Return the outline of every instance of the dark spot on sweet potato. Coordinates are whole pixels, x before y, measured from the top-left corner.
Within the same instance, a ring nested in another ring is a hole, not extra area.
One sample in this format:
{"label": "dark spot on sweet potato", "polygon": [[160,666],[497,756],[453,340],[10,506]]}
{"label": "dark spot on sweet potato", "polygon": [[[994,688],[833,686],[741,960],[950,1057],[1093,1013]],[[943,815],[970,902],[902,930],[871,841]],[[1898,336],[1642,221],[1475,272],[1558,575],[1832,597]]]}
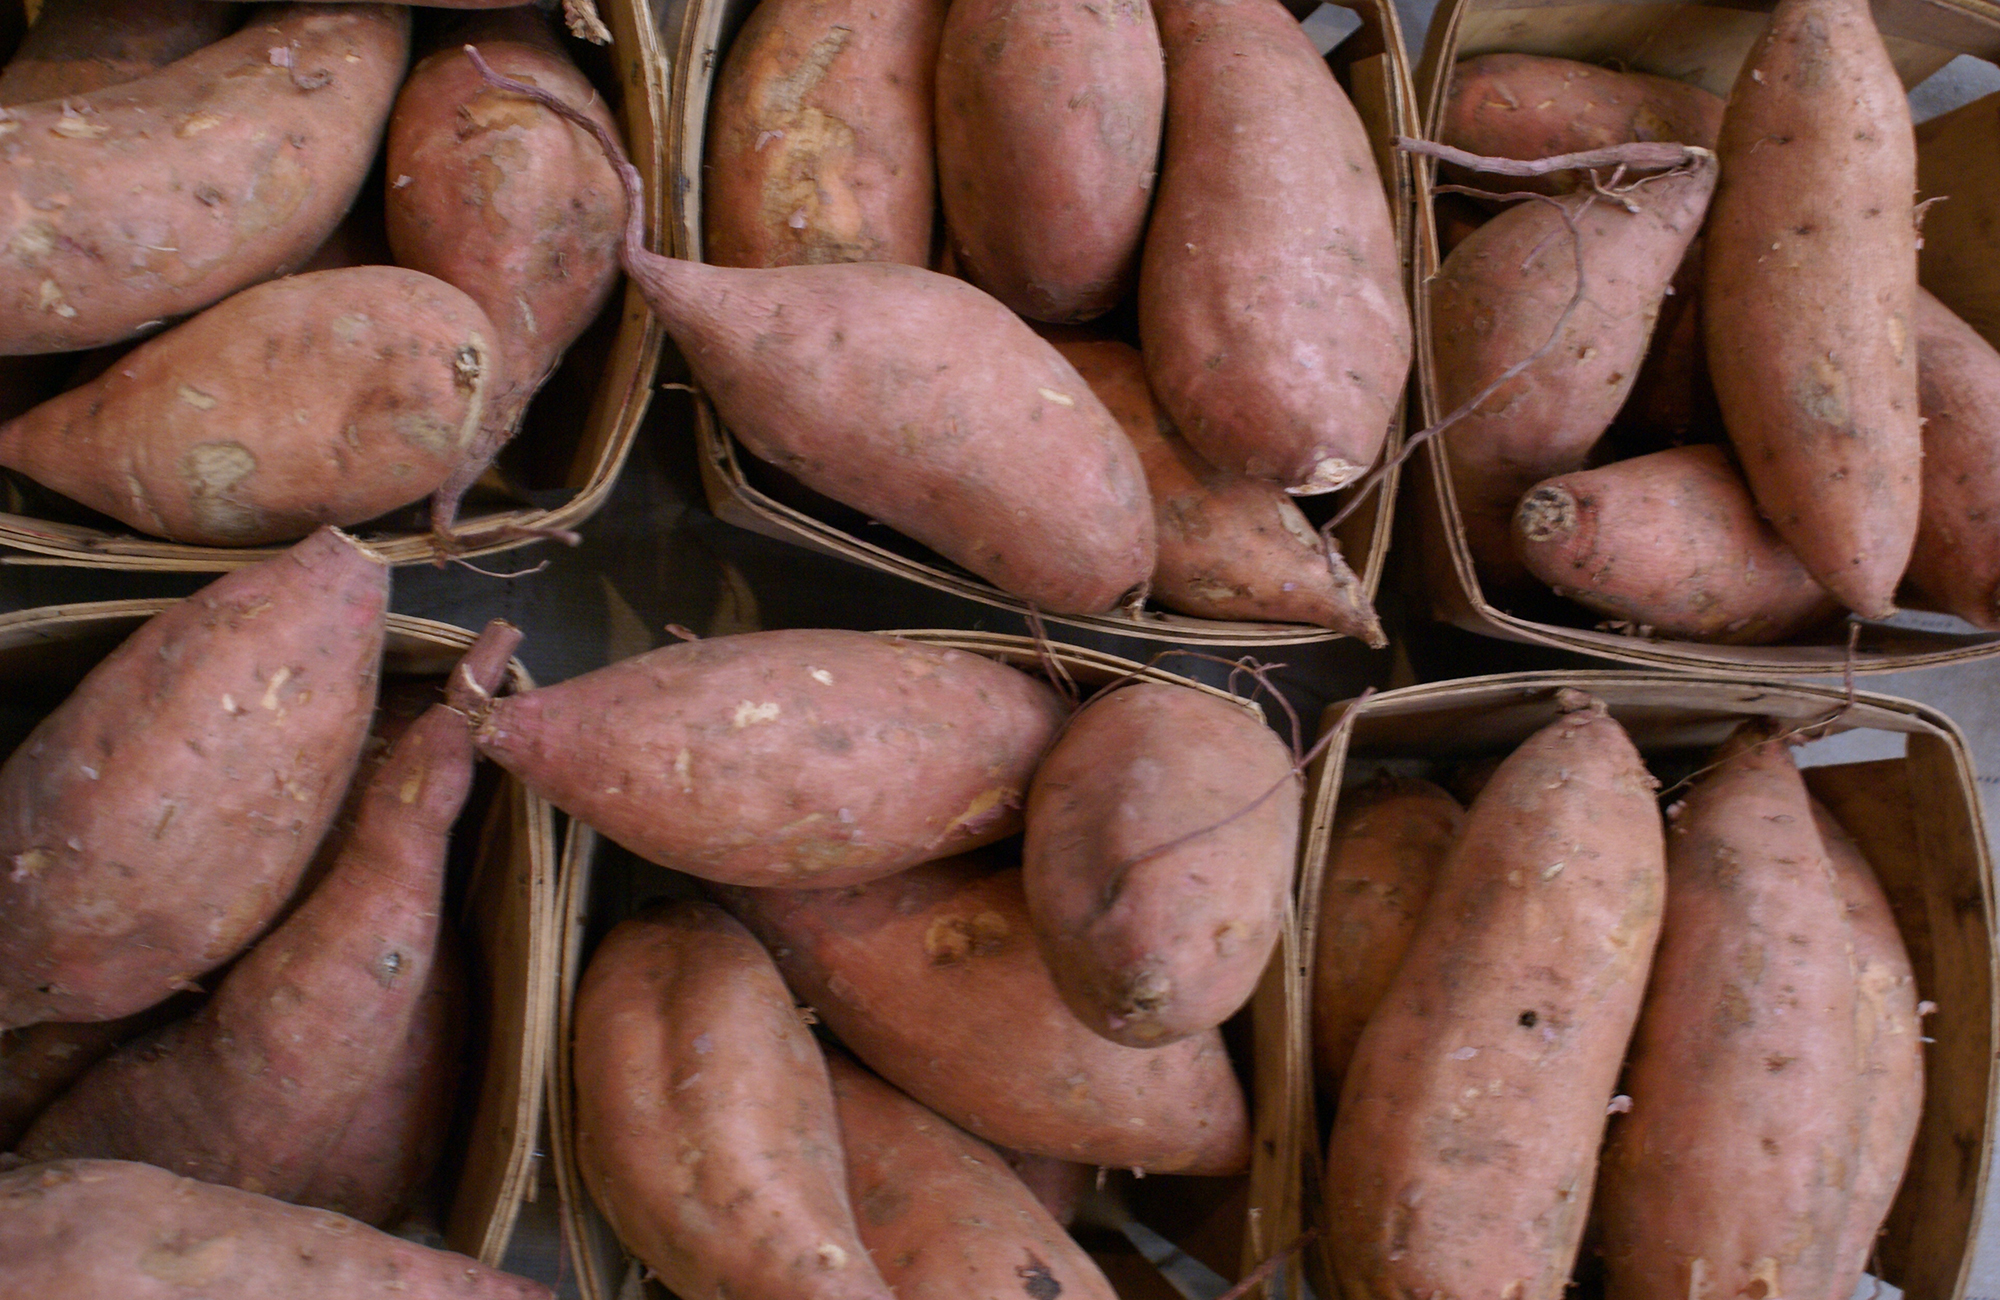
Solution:
{"label": "dark spot on sweet potato", "polygon": [[1048,1266],[1031,1252],[1028,1252],[1028,1263],[1016,1269],[1016,1273],[1023,1281],[1023,1290],[1031,1300],[1054,1300],[1062,1294],[1062,1287],[1050,1272]]}
{"label": "dark spot on sweet potato", "polygon": [[1525,1028],[1534,1028],[1538,1022],[1538,1014],[1532,1009],[1522,1012],[1518,1018],[1519,1025]]}

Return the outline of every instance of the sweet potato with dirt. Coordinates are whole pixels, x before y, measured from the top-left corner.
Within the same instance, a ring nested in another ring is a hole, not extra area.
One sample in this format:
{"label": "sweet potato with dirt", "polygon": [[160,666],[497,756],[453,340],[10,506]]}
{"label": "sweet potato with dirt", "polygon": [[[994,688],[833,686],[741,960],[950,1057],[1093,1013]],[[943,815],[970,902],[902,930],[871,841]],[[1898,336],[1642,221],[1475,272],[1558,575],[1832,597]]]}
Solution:
{"label": "sweet potato with dirt", "polygon": [[[300,1199],[363,1102],[395,1072],[427,985],[443,912],[445,864],[451,829],[470,789],[475,760],[467,728],[456,712],[441,703],[405,732],[373,779],[341,856],[309,900],[238,962],[199,1013],[123,1048],[91,1070],[37,1120],[18,1148],[33,1161],[81,1157],[138,1160],[185,1175],[291,1201]],[[456,669],[490,692],[501,681],[519,632],[496,621]]]}
{"label": "sweet potato with dirt", "polygon": [[369,724],[384,639],[389,571],[377,557],[334,529],[323,529],[279,556],[229,573],[148,621],[97,666],[0,769],[0,898],[0,1029],[49,1020],[113,1020],[157,1003],[242,951],[282,907],[339,806]]}
{"label": "sweet potato with dirt", "polygon": [[1142,260],[1139,295],[1140,336],[1154,391],[1183,437],[1210,463],[1303,493],[1329,492],[1360,477],[1379,455],[1404,390],[1412,351],[1411,319],[1387,200],[1368,135],[1359,117],[1299,24],[1277,0],[1156,0],[1170,92],[1162,167]]}
{"label": "sweet potato with dirt", "polygon": [[10,108],[0,209],[0,355],[75,350],[126,339],[164,319],[187,314],[299,265],[321,245],[351,205],[372,162],[408,53],[408,11],[390,5],[280,5],[260,10],[240,31],[146,77],[87,95]]}
{"label": "sweet potato with dirt", "polygon": [[232,546],[291,541],[323,524],[356,525],[428,495],[467,460],[480,425],[492,376],[494,329],[476,303],[458,290],[425,274],[394,267],[370,266],[318,272],[255,286],[134,350],[97,378],[0,426],[0,464],[144,533],[190,544]]}
{"label": "sweet potato with dirt", "polygon": [[1648,627],[1661,636],[1722,644],[1757,645],[1783,641],[1836,616],[1840,607],[1761,516],[1731,455],[1721,447],[1700,445],[1675,448],[1552,479],[1529,491],[1514,514],[1514,546],[1522,564],[1559,594],[1614,619]]}
{"label": "sweet potato with dirt", "polygon": [[1338,550],[1311,525],[1283,489],[1270,482],[1216,469],[1203,460],[1173,429],[1153,400],[1141,355],[1128,345],[1110,339],[1055,344],[1122,426],[1139,453],[1153,503],[1159,550],[1149,595],[1168,609],[1196,617],[1232,620],[1298,622],[1322,625],[1382,649],[1387,641],[1361,583]]}
{"label": "sweet potato with dirt", "polygon": [[0,1175],[0,1292],[10,1295],[117,1296],[130,1300],[347,1300],[362,1296],[393,1294],[400,1300],[551,1300],[552,1292],[536,1283],[489,1269],[469,1257],[425,1247],[369,1228],[343,1216],[180,1177],[144,1164],[79,1159],[32,1166]]}
{"label": "sweet potato with dirt", "polygon": [[709,903],[662,904],[618,925],[595,951],[576,994],[573,1057],[577,1090],[574,1140],[583,1182],[622,1243],[678,1296],[695,1300],[892,1300],[859,1236],[850,1204],[827,1065],[771,958],[743,926]]}
{"label": "sweet potato with dirt", "polygon": [[1429,898],[1440,865],[1457,837],[1466,815],[1456,798],[1427,780],[1385,777],[1366,786],[1343,794],[1325,867],[1312,967],[1312,1050],[1318,1088],[1329,1099],[1337,1098],[1360,1035],[1396,975]]}
{"label": "sweet potato with dirt", "polygon": [[1516,747],[1471,805],[1400,968],[1354,1050],[1329,1143],[1326,1185],[1332,1262],[1345,1296],[1360,1300],[1427,1294],[1557,1300],[1565,1294],[1583,1233],[1606,1115],[1640,1005],[1661,917],[1665,850],[1651,777],[1624,731],[1597,700],[1566,690],[1559,702],[1569,712]]}
{"label": "sweet potato with dirt", "polygon": [[854,884],[1015,834],[1031,774],[1065,713],[1054,692],[1026,674],[979,655],[846,630],[782,630],[670,645],[560,683],[498,700],[476,719],[479,749],[551,801],[643,858],[699,877],[728,883],[829,888]]}
{"label": "sweet potato with dirt", "polygon": [[1690,1295],[1831,1296],[1859,1146],[1862,1095],[1856,1037],[1857,993],[1849,923],[1807,792],[1775,727],[1751,722],[1716,755],[1720,766],[1699,778],[1671,822],[1666,921],[1625,1084],[1633,1102],[1607,1142],[1598,1189],[1602,1246],[1610,1300],[1681,1300]]}
{"label": "sweet potato with dirt", "polygon": [[[1456,411],[1519,364],[1528,363],[1441,435],[1465,539],[1488,591],[1504,592],[1530,581],[1510,544],[1510,522],[1521,496],[1544,479],[1579,470],[1621,407],[1640,368],[1665,292],[1701,222],[1716,175],[1712,159],[1702,158],[1684,169],[1656,174],[1631,195],[1636,212],[1586,193],[1521,203],[1488,221],[1453,250],[1430,285],[1436,393],[1440,414]],[[1574,307],[1580,269],[1586,290]],[[1560,323],[1560,338],[1539,356]]]}
{"label": "sweet potato with dirt", "polygon": [[2000,630],[2000,519],[1994,507],[2000,500],[2000,352],[1928,292],[1918,290],[1915,317],[1924,456],[1920,526],[1905,580],[1927,604],[1988,630]]}
{"label": "sweet potato with dirt", "polygon": [[1769,28],[1741,67],[1717,147],[1722,169],[1705,242],[1703,313],[1709,367],[1724,421],[1759,507],[1817,580],[1854,612],[1871,619],[1889,614],[1919,526],[1922,449],[1917,378],[1915,149],[1907,96],[1865,0],[1779,0]]}
{"label": "sweet potato with dirt", "polygon": [[238,13],[208,0],[43,0],[37,20],[0,73],[0,104],[15,105],[83,95],[146,76],[224,37],[237,25]]}
{"label": "sweet potato with dirt", "polygon": [[933,85],[945,7],[941,0],[901,0],[872,6],[852,0],[762,0],[751,11],[725,54],[709,106],[702,192],[705,261],[726,267],[765,267],[867,261],[930,265],[937,202],[933,140]]}
{"label": "sweet potato with dirt", "polygon": [[827,1058],[847,1168],[847,1184],[861,1238],[899,1300],[1020,1300],[1021,1295],[1096,1300],[1119,1300],[1103,1273],[993,1148],[970,1136],[836,1052]]}
{"label": "sweet potato with dirt", "polygon": [[848,890],[726,889],[723,901],[770,946],[789,984],[860,1060],[918,1101],[989,1142],[1079,1163],[1170,1173],[1240,1173],[1249,1160],[1246,1103],[1218,1032],[1211,1030],[1153,1050],[1122,1047],[1091,1032],[1064,1004],[1034,940],[1018,868],[1000,869],[997,855],[976,854],[925,865]]}
{"label": "sweet potato with dirt", "polygon": [[1027,798],[1022,881],[1036,939],[1063,1001],[1094,1032],[1128,1047],[1155,1048],[1213,1029],[1241,1008],[1255,990],[1280,935],[1294,875],[1303,785],[1286,746],[1251,708],[1184,686],[1138,681],[1093,699],[1061,732],[1037,770]]}
{"label": "sweet potato with dirt", "polygon": [[1166,92],[1160,36],[1148,0],[1116,0],[1088,5],[1059,0],[953,0],[945,19],[935,75],[938,188],[959,273],[1026,317],[1059,322],[1088,320],[1107,312],[1125,296],[1136,276],[1159,161]]}

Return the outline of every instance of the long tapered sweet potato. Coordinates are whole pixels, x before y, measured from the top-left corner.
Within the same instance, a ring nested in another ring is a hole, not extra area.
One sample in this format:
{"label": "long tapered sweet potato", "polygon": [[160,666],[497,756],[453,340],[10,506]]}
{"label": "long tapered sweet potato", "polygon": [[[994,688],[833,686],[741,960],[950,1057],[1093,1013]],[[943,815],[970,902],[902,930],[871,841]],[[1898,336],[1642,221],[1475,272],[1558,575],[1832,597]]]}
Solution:
{"label": "long tapered sweet potato", "polygon": [[930,265],[936,205],[933,139],[933,82],[945,6],[938,0],[897,0],[890,4],[837,0],[760,0],[726,53],[710,103],[703,178],[704,260],[727,267],[764,267],[866,261]]}
{"label": "long tapered sweet potato", "polygon": [[1359,1037],[1399,969],[1433,886],[1439,866],[1459,833],[1465,815],[1457,800],[1440,787],[1423,780],[1387,778],[1343,796],[1326,865],[1312,968],[1312,1048],[1318,1087],[1326,1097],[1337,1098]]}
{"label": "long tapered sweet potato", "polygon": [[304,5],[261,9],[242,30],[148,76],[85,96],[12,108],[6,123],[9,163],[0,180],[0,354],[75,350],[124,339],[163,319],[193,312],[302,263],[340,222],[369,169],[408,54],[408,13],[392,5]]}
{"label": "long tapered sweet potato", "polygon": [[[18,1148],[31,1161],[81,1157],[139,1160],[196,1178],[295,1202],[303,1194],[364,1100],[395,1070],[428,982],[440,925],[449,834],[470,788],[475,760],[467,728],[454,710],[437,704],[401,737],[373,780],[339,860],[309,900],[238,963],[198,1014],[126,1047],[95,1067],[38,1119]],[[519,632],[495,622],[457,669],[489,691],[500,683]]]}
{"label": "long tapered sweet potato", "polygon": [[1096,698],[1069,722],[1038,768],[1027,799],[1022,881],[1036,939],[1062,998],[1085,1025],[1115,1043],[1151,1049],[1216,1027],[1242,1007],[1255,990],[1281,932],[1294,871],[1303,787],[1286,746],[1252,710],[1187,687],[1141,681]]}
{"label": "long tapered sweet potato", "polygon": [[1168,1172],[1222,1174],[1242,1171],[1248,1159],[1247,1106],[1216,1030],[1155,1049],[1126,1048],[1093,1034],[1064,1004],[1034,941],[1018,869],[995,869],[1000,858],[976,854],[921,866],[850,890],[724,890],[726,903],[770,946],[788,982],[847,1047],[879,1074],[926,1106],[988,1141],[1080,1163]]}
{"label": "long tapered sweet potato", "polygon": [[1683,1300],[1689,1296],[1831,1296],[1856,1160],[1862,1107],[1856,1041],[1856,984],[1850,929],[1805,788],[1782,741],[1755,722],[1740,730],[1717,756],[1721,764],[1691,789],[1670,830],[1667,917],[1625,1084],[1633,1102],[1607,1143],[1598,1191],[1608,1296],[1615,1300]]}
{"label": "long tapered sweet potato", "polygon": [[232,9],[203,0],[43,0],[36,22],[0,74],[0,104],[17,105],[86,94],[140,78],[181,59],[228,34],[239,18]]}
{"label": "long tapered sweet potato", "polygon": [[623,923],[598,946],[577,993],[573,1060],[578,1085],[575,1141],[583,1180],[623,1244],[685,1300],[892,1300],[859,1236],[850,1205],[827,1066],[770,957],[744,927],[710,903],[663,904]]}
{"label": "long tapered sweet potato", "polygon": [[1907,97],[1864,0],[1780,0],[1766,33],[1745,61],[1731,94],[1718,147],[1722,170],[1706,239],[1703,309],[1709,366],[1722,414],[1760,508],[1822,586],[1864,618],[1887,615],[1918,530],[1921,465],[1916,336],[1917,239],[1914,222],[1915,150]]}
{"label": "long tapered sweet potato", "polygon": [[52,1019],[114,1019],[156,1003],[241,951],[281,908],[339,806],[368,726],[385,632],[387,565],[339,532],[324,528],[277,558],[234,571],[150,620],[101,663],[0,767],[0,931],[0,1029]]}
{"label": "long tapered sweet potato", "polygon": [[1077,4],[1064,0],[954,0],[946,16],[936,70],[939,191],[959,273],[1027,317],[1051,321],[1081,321],[1101,315],[1123,298],[1135,278],[1159,161],[1166,86],[1160,39],[1148,0],[1110,0],[1102,4]]}
{"label": "long tapered sweet potato", "polygon": [[1598,702],[1568,691],[1568,713],[1518,746],[1474,800],[1394,980],[1355,1048],[1329,1145],[1326,1182],[1334,1269],[1349,1300],[1379,1300],[1423,1294],[1557,1300],[1566,1292],[1584,1228],[1607,1111],[1640,1004],[1661,917],[1665,851],[1651,778],[1628,737]]}
{"label": "long tapered sweet potato", "polygon": [[861,1238],[899,1300],[1020,1300],[1020,1296],[1072,1297],[1076,1300],[1118,1300],[1104,1274],[1007,1164],[1003,1156],[836,1052],[827,1057],[847,1170],[848,1189]]}
{"label": "long tapered sweet potato", "polygon": [[1548,480],[1524,496],[1514,518],[1514,550],[1530,572],[1561,594],[1610,617],[1649,627],[1664,636],[1727,644],[1769,644],[1831,619],[1840,607],[1761,517],[1731,456],[1723,448],[1704,445],[1671,449]]}
{"label": "long tapered sweet potato", "polygon": [[1213,468],[1179,437],[1153,400],[1141,355],[1128,345],[1110,339],[1055,344],[1119,422],[1139,452],[1153,503],[1159,550],[1149,595],[1167,608],[1200,618],[1317,623],[1381,648],[1387,642],[1359,578],[1277,484]]}
{"label": "long tapered sweet potato", "polygon": [[1381,450],[1404,388],[1413,338],[1388,205],[1366,130],[1298,22],[1275,0],[1155,0],[1170,90],[1159,187],[1142,258],[1139,297],[1140,337],[1154,391],[1184,438],[1211,463],[1304,493],[1331,491],[1364,474]]}
{"label": "long tapered sweet potato", "polygon": [[297,276],[253,287],[138,348],[100,376],[0,426],[0,463],[145,533],[195,545],[252,545],[297,539],[323,524],[354,526],[429,494],[468,458],[479,428],[492,372],[493,327],[475,302],[448,284],[413,270],[370,265]]}
{"label": "long tapered sweet potato", "polygon": [[2000,352],[1935,297],[1919,289],[1915,316],[1924,452],[1920,526],[1906,577],[1911,586],[1924,600],[1979,627],[2000,631],[2000,515],[1994,512],[2000,497]]}
{"label": "long tapered sweet potato", "polygon": [[337,1214],[295,1206],[235,1189],[209,1185],[134,1162],[77,1160],[30,1166],[0,1176],[0,1293],[23,1296],[117,1296],[132,1300],[351,1300],[355,1297],[392,1294],[399,1300],[551,1300],[552,1292],[536,1283],[489,1269],[469,1257],[429,1248],[382,1233]]}
{"label": "long tapered sweet potato", "polygon": [[1064,715],[1056,695],[1035,679],[983,656],[849,631],[788,629],[672,645],[545,688],[497,700],[478,722],[479,748],[545,797],[644,858],[708,879],[732,883],[826,888],[854,884],[1014,834],[1033,769]]}

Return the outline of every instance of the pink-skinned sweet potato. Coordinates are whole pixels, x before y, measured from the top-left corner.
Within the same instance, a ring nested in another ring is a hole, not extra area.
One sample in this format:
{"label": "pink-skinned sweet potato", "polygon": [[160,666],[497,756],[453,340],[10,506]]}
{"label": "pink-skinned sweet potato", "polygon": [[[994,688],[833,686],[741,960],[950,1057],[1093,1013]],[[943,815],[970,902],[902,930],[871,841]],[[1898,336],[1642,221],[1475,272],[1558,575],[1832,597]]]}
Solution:
{"label": "pink-skinned sweet potato", "polygon": [[847,1184],[861,1238],[898,1300],[1020,1300],[1021,1295],[1094,1300],[1119,1300],[1103,1273],[993,1148],[970,1136],[837,1052],[827,1057],[847,1170]]}
{"label": "pink-skinned sweet potato", "polygon": [[1126,344],[1108,339],[1055,343],[1129,435],[1140,456],[1154,507],[1159,550],[1149,595],[1165,607],[1190,616],[1218,619],[1313,623],[1383,648],[1387,641],[1360,581],[1338,550],[1316,531],[1286,493],[1274,483],[1213,468],[1176,434],[1153,400],[1141,354]]}
{"label": "pink-skinned sweet potato", "polygon": [[1684,1300],[1689,1296],[1831,1296],[1857,1158],[1862,1102],[1856,1035],[1857,997],[1851,926],[1803,784],[1775,727],[1751,722],[1716,755],[1720,766],[1696,780],[1670,829],[1667,916],[1625,1083],[1633,1102],[1607,1142],[1598,1190],[1602,1250],[1611,1300]]}
{"label": "pink-skinned sweet potato", "polygon": [[120,340],[298,266],[318,248],[349,208],[372,162],[408,54],[408,13],[392,5],[277,6],[259,11],[243,29],[145,77],[83,96],[11,108],[7,122],[8,165],[0,179],[0,354],[70,351]]}
{"label": "pink-skinned sweet potato", "polygon": [[0,1029],[49,1020],[115,1019],[154,1004],[242,951],[282,907],[339,806],[369,724],[384,639],[388,570],[377,557],[335,530],[324,529],[275,558],[234,571],[148,621],[91,672],[0,768],[0,959]]}
{"label": "pink-skinned sweet potato", "polygon": [[936,120],[940,198],[960,274],[1026,317],[1060,322],[1088,320],[1113,308],[1135,280],[1159,159],[1167,87],[1159,34],[1148,0],[1110,0],[1102,4],[1076,4],[1063,0],[954,0],[946,14],[936,70]]}
{"label": "pink-skinned sweet potato", "polygon": [[1015,1175],[1035,1196],[1050,1216],[1065,1228],[1075,1222],[1082,1204],[1094,1189],[1099,1170],[1092,1166],[1003,1148],[997,1148]]}
{"label": "pink-skinned sweet potato", "polygon": [[1779,0],[1768,29],[1741,67],[1718,142],[1721,171],[1705,242],[1703,313],[1709,368],[1724,421],[1759,507],[1817,580],[1853,611],[1869,619],[1888,615],[1918,532],[1923,455],[1917,379],[1915,145],[1906,93],[1865,0]]}
{"label": "pink-skinned sweet potato", "polygon": [[1094,699],[1068,723],[1038,768],[1027,798],[1022,880],[1035,937],[1064,1002],[1094,1032],[1128,1047],[1156,1048],[1214,1028],[1238,1011],[1254,992],[1282,930],[1295,867],[1303,786],[1288,748],[1251,708],[1184,686],[1138,681]]}
{"label": "pink-skinned sweet potato", "polygon": [[839,0],[762,0],[752,10],[724,56],[709,109],[703,180],[704,260],[725,267],[765,267],[867,261],[930,265],[936,209],[932,88],[945,6],[938,0],[899,0],[889,4]]}
{"label": "pink-skinned sweet potato", "polygon": [[1139,295],[1140,340],[1156,395],[1183,437],[1210,463],[1303,493],[1329,492],[1361,476],[1378,457],[1404,389],[1412,352],[1412,327],[1389,208],[1369,139],[1361,120],[1299,24],[1277,0],[1156,0],[1169,92],[1162,170],[1142,258]]}
{"label": "pink-skinned sweet potato", "polygon": [[[602,45],[610,43],[611,35],[597,11],[594,0],[562,0],[561,8],[570,33],[579,39]],[[423,0],[423,8],[479,10],[519,7],[529,0]],[[418,0],[385,0],[386,3],[407,5],[415,4]],[[329,0],[311,0],[315,3],[323,3]]]}
{"label": "pink-skinned sweet potato", "polygon": [[1034,940],[1018,868],[997,869],[1002,859],[991,853],[959,856],[846,890],[725,889],[722,898],[771,949],[789,984],[859,1059],[910,1096],[985,1140],[1078,1163],[1170,1173],[1240,1173],[1249,1159],[1246,1102],[1216,1030],[1153,1049],[1127,1048],[1092,1033],[1064,1004]]}
{"label": "pink-skinned sweet potato", "polygon": [[1565,691],[1567,714],[1528,738],[1503,762],[1469,808],[1462,832],[1448,853],[1403,962],[1354,1050],[1329,1143],[1326,1182],[1332,1265],[1349,1300],[1426,1295],[1561,1300],[1583,1235],[1606,1116],[1643,994],[1661,917],[1665,851],[1652,780],[1629,738],[1600,702]]}
{"label": "pink-skinned sweet potato", "polygon": [[185,543],[229,546],[291,541],[324,524],[354,526],[427,495],[465,462],[474,444],[491,383],[493,327],[475,302],[448,284],[415,271],[371,265],[296,276],[253,287],[132,351],[98,377],[0,426],[0,464],[147,534]]}
{"label": "pink-skinned sweet potato", "polygon": [[1530,572],[1561,594],[1611,618],[1650,628],[1661,636],[1722,644],[1767,644],[1785,640],[1834,617],[1840,607],[1757,511],[1746,483],[1726,448],[1699,445],[1671,449],[1559,477],[1538,485],[1522,499],[1514,519],[1514,550]]}
{"label": "pink-skinned sweet potato", "polygon": [[237,13],[207,0],[43,0],[36,21],[0,74],[0,104],[17,105],[86,94],[141,78],[224,37],[237,24]]}
{"label": "pink-skinned sweet potato", "polygon": [[392,1294],[399,1300],[552,1300],[552,1292],[536,1283],[489,1269],[469,1257],[429,1248],[382,1233],[338,1214],[291,1205],[236,1189],[205,1184],[143,1164],[78,1159],[31,1166],[0,1175],[0,1295],[57,1297],[114,1296],[132,1300],[339,1300]]}
{"label": "pink-skinned sweet potato", "polygon": [[2000,517],[1994,510],[2000,499],[2000,352],[1935,297],[1919,289],[1915,317],[1924,454],[1921,518],[1906,580],[1924,602],[1987,630],[2000,630]]}
{"label": "pink-skinned sweet potato", "polygon": [[[475,760],[466,726],[455,711],[438,704],[405,733],[374,777],[340,858],[310,899],[239,962],[199,1013],[122,1049],[92,1069],[38,1119],[18,1148],[33,1161],[82,1157],[137,1160],[193,1177],[295,1202],[310,1185],[364,1100],[395,1071],[429,979],[443,907],[444,871],[450,833],[470,788]],[[491,624],[457,669],[488,691],[498,686],[520,633],[498,621]]]}
{"label": "pink-skinned sweet potato", "polygon": [[127,1041],[189,1013],[196,998],[191,994],[176,997],[119,1020],[82,1022],[44,1022],[19,1029],[0,1031],[0,1152],[10,1152],[34,1120],[80,1076]]}
{"label": "pink-skinned sweet potato", "polygon": [[892,1300],[858,1234],[849,1200],[838,1124],[825,1060],[769,956],[744,927],[710,903],[662,904],[622,923],[597,947],[577,992],[573,1056],[577,1085],[575,1141],[583,1182],[622,1243],[684,1300]]}
{"label": "pink-skinned sweet potato", "polygon": [[748,885],[826,888],[854,884],[1014,834],[1030,778],[1065,711],[1053,692],[1031,677],[983,656],[850,631],[782,630],[670,645],[559,684],[499,699],[476,722],[480,750],[559,806],[645,859],[707,879]]}

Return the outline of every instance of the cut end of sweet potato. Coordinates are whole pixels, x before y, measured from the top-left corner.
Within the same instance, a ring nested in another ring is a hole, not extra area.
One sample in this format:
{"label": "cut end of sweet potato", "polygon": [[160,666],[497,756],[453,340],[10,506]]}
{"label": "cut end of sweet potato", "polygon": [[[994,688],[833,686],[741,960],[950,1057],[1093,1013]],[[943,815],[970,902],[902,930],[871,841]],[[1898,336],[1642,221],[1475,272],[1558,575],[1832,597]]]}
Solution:
{"label": "cut end of sweet potato", "polygon": [[1295,496],[1318,495],[1333,491],[1348,485],[1366,473],[1369,467],[1338,456],[1329,455],[1314,463],[1301,482],[1287,485],[1286,491]]}
{"label": "cut end of sweet potato", "polygon": [[1578,524],[1579,510],[1575,496],[1563,486],[1543,486],[1535,489],[1523,498],[1516,515],[1517,534],[1526,541],[1538,544],[1564,540],[1573,534]]}

